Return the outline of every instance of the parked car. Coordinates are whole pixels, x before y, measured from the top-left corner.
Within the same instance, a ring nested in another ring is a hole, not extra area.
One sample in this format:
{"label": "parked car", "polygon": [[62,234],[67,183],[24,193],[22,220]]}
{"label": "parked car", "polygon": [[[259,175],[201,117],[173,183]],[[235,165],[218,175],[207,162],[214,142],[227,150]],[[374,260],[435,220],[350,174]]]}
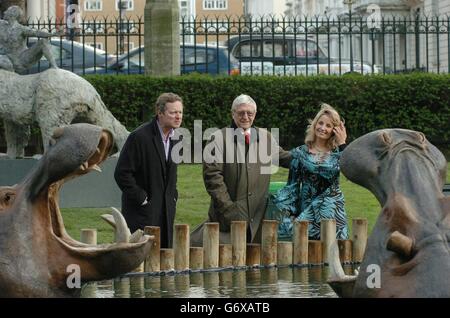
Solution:
{"label": "parked car", "polygon": [[[58,66],[63,69],[71,71],[77,74],[82,74],[84,69],[96,66],[102,66],[108,63],[115,56],[107,54],[104,50],[98,49],[88,45],[79,42],[56,38],[52,38],[50,41],[52,53]],[[42,57],[39,62],[35,64],[29,69],[28,74],[31,74],[39,72],[49,68],[49,63],[44,56]],[[28,41],[28,46],[33,45],[38,40],[35,38],[30,38]]]}
{"label": "parked car", "polygon": [[[227,47],[211,45],[207,46],[200,44],[186,44],[180,46],[180,58],[181,74],[191,73],[195,72],[200,73],[229,75],[239,74],[239,65],[236,59],[228,54]],[[145,74],[144,50],[144,46],[136,48],[121,56],[116,60],[112,60],[106,67],[85,69],[85,74]]]}
{"label": "parked car", "polygon": [[[341,60],[329,58],[322,48],[314,41],[310,39],[307,40],[298,36],[278,34],[255,34],[250,37],[250,35],[244,35],[232,37],[224,43],[233,57],[239,60],[241,74],[270,75],[322,74],[343,74],[351,72],[351,66],[350,61]],[[372,73],[372,65],[353,60],[353,72],[356,72],[365,74]],[[374,68],[373,72],[377,73],[379,68]]]}

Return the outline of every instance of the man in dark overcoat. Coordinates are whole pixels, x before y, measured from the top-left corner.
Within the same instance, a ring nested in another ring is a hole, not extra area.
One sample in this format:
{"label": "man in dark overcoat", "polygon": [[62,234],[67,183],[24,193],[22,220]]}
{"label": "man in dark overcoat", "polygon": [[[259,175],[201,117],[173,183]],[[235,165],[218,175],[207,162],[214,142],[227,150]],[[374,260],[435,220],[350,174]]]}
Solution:
{"label": "man in dark overcoat", "polygon": [[142,229],[146,226],[160,226],[161,248],[171,248],[174,222],[178,195],[176,186],[177,180],[177,165],[172,161],[171,152],[175,142],[172,138],[174,134],[174,129],[179,128],[182,122],[183,108],[182,100],[178,95],[171,93],[164,93],[158,97],[155,107],[156,116],[149,122],[143,124],[129,135],[121,151],[114,174],[115,179],[122,192],[122,212],[132,233],[138,229]]}

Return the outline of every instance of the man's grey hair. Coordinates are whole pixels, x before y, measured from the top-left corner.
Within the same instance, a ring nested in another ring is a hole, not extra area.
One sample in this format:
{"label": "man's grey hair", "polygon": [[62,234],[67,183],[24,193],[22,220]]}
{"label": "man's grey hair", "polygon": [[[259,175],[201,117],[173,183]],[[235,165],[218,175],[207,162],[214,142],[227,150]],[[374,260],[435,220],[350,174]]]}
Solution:
{"label": "man's grey hair", "polygon": [[242,104],[246,104],[254,106],[255,110],[256,113],[257,109],[257,106],[255,101],[248,95],[242,94],[237,97],[234,100],[231,107],[231,111],[234,112],[238,106]]}

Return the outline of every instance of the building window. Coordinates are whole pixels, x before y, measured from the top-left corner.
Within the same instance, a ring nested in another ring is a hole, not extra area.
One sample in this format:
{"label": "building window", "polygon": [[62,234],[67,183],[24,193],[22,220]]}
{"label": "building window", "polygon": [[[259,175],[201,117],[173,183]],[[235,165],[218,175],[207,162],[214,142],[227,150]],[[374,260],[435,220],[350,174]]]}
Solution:
{"label": "building window", "polygon": [[101,11],[102,9],[102,0],[86,0],[84,3],[84,7],[85,11]]}
{"label": "building window", "polygon": [[189,15],[189,8],[187,0],[181,0],[180,3],[180,17],[185,17]]}
{"label": "building window", "polygon": [[228,5],[227,7],[228,1],[226,0],[204,0],[203,3],[203,10],[227,10]]}
{"label": "building window", "polygon": [[122,7],[122,9],[127,11],[134,10],[134,1],[132,0],[116,0],[115,3],[115,7],[118,12],[119,10],[119,4],[121,1]]}

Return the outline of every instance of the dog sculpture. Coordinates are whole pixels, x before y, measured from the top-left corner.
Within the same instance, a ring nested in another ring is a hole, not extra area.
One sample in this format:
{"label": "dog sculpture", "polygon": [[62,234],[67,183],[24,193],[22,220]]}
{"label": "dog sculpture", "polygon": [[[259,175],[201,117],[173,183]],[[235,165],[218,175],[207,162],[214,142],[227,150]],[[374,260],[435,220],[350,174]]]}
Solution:
{"label": "dog sculpture", "polygon": [[121,149],[129,133],[126,129],[111,113],[106,107],[94,87],[88,82],[79,76],[67,71],[59,69],[49,69],[41,73],[29,75],[20,75],[4,70],[0,70],[0,116],[4,121],[8,158],[24,157],[24,148],[27,144],[30,134],[30,124],[36,122],[39,126],[42,136],[44,151],[48,148],[51,135],[56,128],[76,122],[85,122],[100,126],[111,131],[115,139],[117,150]]}

